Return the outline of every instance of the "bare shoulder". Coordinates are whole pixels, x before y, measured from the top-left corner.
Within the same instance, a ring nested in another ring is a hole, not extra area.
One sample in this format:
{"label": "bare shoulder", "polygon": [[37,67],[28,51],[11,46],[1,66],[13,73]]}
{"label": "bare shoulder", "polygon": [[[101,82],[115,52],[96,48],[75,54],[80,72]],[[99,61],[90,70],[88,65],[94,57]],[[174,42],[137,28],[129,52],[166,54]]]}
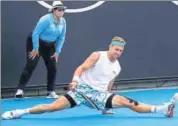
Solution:
{"label": "bare shoulder", "polygon": [[82,68],[86,70],[87,69],[93,66],[94,64],[95,66],[95,64],[98,60],[100,56],[100,53],[96,52],[94,52],[91,54],[90,55],[84,62],[81,66],[82,66]]}
{"label": "bare shoulder", "polygon": [[98,60],[100,56],[100,53],[98,52],[94,52],[88,57],[93,60]]}

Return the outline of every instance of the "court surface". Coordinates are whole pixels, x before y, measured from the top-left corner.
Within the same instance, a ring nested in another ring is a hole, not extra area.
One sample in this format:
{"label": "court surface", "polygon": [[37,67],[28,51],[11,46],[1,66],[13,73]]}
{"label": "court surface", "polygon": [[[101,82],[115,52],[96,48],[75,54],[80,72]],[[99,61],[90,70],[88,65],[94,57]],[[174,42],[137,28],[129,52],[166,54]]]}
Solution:
{"label": "court surface", "polygon": [[[161,114],[150,113],[148,114],[141,114],[137,113],[125,108],[114,110],[112,111],[116,111],[114,115],[103,115],[99,112],[96,110],[88,108],[84,106],[79,106],[75,108],[70,109],[51,113],[47,113],[38,115],[26,115],[21,118],[22,119],[8,120],[2,120],[1,122],[2,126],[174,126],[178,125],[178,103],[173,118],[169,118],[165,117]],[[178,88],[175,88],[171,89],[161,89],[137,91],[125,92],[117,93],[146,103],[158,105],[163,103],[169,101],[175,92],[178,92]],[[2,112],[9,110],[20,108],[25,108],[33,106],[39,104],[45,104],[54,101],[54,99],[47,99],[43,97],[37,97],[35,98],[25,98],[21,100],[13,99],[6,99],[2,100]]]}

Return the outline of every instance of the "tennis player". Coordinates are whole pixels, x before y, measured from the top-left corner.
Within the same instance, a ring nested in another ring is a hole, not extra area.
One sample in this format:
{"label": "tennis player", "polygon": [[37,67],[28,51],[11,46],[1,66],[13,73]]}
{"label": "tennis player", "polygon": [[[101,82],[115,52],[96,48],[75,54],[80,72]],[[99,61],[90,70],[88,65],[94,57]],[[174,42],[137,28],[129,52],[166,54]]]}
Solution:
{"label": "tennis player", "polygon": [[48,112],[58,111],[70,108],[83,104],[88,105],[86,106],[91,107],[91,104],[88,104],[88,102],[81,94],[85,95],[88,98],[99,108],[103,114],[110,114],[110,111],[107,111],[111,108],[118,108],[125,107],[139,113],[161,113],[168,117],[172,117],[174,110],[176,102],[178,99],[178,93],[174,95],[172,99],[166,104],[157,106],[145,104],[130,98],[125,97],[118,95],[112,94],[111,89],[115,79],[119,74],[121,70],[121,67],[118,60],[117,60],[121,55],[123,51],[126,44],[125,40],[120,37],[114,37],[111,42],[109,46],[109,51],[103,51],[93,52],[84,62],[84,63],[79,66],[74,73],[73,79],[69,86],[71,90],[64,95],[59,98],[54,102],[50,104],[42,104],[32,107],[33,108],[19,109],[6,112],[2,115],[3,119],[10,119],[19,118],[24,115],[29,114],[38,114]]}

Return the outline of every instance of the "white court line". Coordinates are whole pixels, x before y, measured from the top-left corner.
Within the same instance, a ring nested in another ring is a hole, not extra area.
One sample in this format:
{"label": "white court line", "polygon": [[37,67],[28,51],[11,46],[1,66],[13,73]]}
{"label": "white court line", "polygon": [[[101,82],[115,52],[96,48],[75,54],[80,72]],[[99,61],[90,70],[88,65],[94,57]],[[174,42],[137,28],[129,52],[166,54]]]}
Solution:
{"label": "white court line", "polygon": [[170,1],[172,2],[177,5],[178,5],[178,1]]}
{"label": "white court line", "polygon": [[21,100],[26,99],[39,98],[44,98],[49,99],[51,98],[46,98],[46,96],[35,96],[33,97],[29,97],[17,98],[7,98],[1,99],[2,101],[5,100]]}
{"label": "white court line", "polygon": [[178,89],[178,87],[164,87],[162,88],[155,88],[141,89],[132,89],[128,90],[130,89],[121,91],[114,91],[117,92],[137,92],[141,91],[154,90],[158,90],[171,89]]}
{"label": "white court line", "polygon": [[[166,87],[162,88],[153,88],[143,89],[139,89],[127,90],[117,91],[113,91],[113,93],[120,92],[137,92],[141,91],[154,90],[158,90],[171,89],[178,89],[178,87]],[[39,98],[44,98],[47,96],[36,96],[34,97],[25,97],[21,99],[19,99],[20,100],[26,99]],[[2,101],[5,100],[18,100],[18,99],[19,98],[4,98],[6,99],[1,99]],[[47,97],[46,99],[48,99]]]}
{"label": "white court line", "polygon": [[[105,1],[97,1],[96,3],[89,6],[83,8],[69,9],[68,8],[64,11],[67,13],[76,13],[85,12],[96,8],[103,4]],[[37,1],[38,3],[46,8],[51,9],[52,7],[53,6],[49,4],[44,1]]]}

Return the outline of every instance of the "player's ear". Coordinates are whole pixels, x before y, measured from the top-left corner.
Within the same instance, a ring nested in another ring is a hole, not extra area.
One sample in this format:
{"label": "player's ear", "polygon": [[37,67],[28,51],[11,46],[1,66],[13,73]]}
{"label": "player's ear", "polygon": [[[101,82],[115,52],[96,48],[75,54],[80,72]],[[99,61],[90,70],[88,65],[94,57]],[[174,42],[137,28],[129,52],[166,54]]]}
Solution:
{"label": "player's ear", "polygon": [[109,48],[110,49],[113,47],[110,43]]}

